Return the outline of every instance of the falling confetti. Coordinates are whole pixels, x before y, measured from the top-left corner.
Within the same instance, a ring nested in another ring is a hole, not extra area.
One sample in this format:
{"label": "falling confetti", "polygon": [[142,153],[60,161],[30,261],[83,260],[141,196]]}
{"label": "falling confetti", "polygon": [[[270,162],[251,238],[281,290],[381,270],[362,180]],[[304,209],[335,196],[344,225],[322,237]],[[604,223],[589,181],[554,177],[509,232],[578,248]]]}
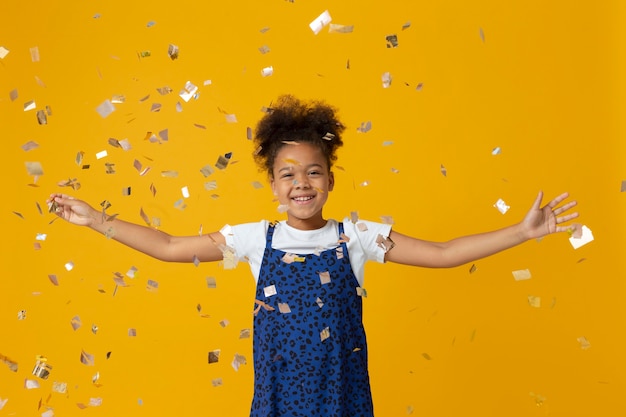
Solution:
{"label": "falling confetti", "polygon": [[498,210],[501,214],[505,214],[510,208],[502,199],[498,199],[496,203],[495,202],[494,207],[498,209]]}
{"label": "falling confetti", "polygon": [[574,235],[569,238],[569,240],[574,249],[577,249],[584,245],[594,240],[593,235],[591,231],[588,227],[583,225],[581,228],[580,236]]}
{"label": "falling confetti", "polygon": [[512,271],[513,276],[516,281],[527,280],[532,278],[531,273],[529,269],[525,269],[523,270],[516,270]]}
{"label": "falling confetti", "polygon": [[322,12],[319,16],[310,23],[309,26],[314,33],[316,35],[327,25],[332,21],[332,18],[329,13],[327,9],[326,11]]}

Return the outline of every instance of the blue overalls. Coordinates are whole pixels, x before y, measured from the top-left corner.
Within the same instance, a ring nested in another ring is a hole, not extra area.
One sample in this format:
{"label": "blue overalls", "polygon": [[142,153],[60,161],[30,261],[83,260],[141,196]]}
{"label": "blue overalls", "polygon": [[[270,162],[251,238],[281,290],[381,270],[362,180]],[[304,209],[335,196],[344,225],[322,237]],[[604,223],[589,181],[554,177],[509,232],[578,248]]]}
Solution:
{"label": "blue overalls", "polygon": [[[345,241],[336,248],[313,254],[296,256],[271,247],[275,224],[268,228],[265,250],[256,291],[253,346],[254,356],[254,395],[250,417],[316,416],[333,417],[372,417],[373,409],[368,372],[366,339],[362,321],[362,300],[357,291],[359,284],[352,270]],[[338,237],[343,233],[343,224],[339,223]]]}

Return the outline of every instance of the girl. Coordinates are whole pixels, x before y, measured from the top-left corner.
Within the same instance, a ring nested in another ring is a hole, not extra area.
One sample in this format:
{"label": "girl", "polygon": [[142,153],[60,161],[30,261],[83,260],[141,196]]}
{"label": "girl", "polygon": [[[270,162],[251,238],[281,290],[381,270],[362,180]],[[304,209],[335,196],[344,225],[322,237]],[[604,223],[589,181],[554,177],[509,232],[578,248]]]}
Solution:
{"label": "girl", "polygon": [[324,218],[323,208],[334,185],[332,167],[344,128],[337,118],[335,109],[322,102],[303,102],[291,96],[282,96],[256,126],[254,161],[268,174],[271,188],[288,219],[274,224],[266,221],[223,227],[220,231],[201,236],[174,237],[155,229],[114,218],[105,219],[103,213],[80,200],[61,194],[52,194],[48,201],[51,211],[71,223],[86,226],[153,257],[170,262],[215,261],[222,260],[226,251],[248,259],[256,284],[253,348],[255,376],[251,416],[373,416],[367,364],[367,344],[362,322],[361,288],[365,261],[370,260],[436,268],[458,266],[496,253],[535,238],[570,229],[562,224],[577,217],[577,213],[565,213],[577,204],[573,201],[559,206],[568,196],[565,192],[542,207],[541,191],[521,222],[499,230],[457,238],[446,242],[430,242],[403,235],[389,225],[360,220],[356,223],[346,219],[342,222]]}

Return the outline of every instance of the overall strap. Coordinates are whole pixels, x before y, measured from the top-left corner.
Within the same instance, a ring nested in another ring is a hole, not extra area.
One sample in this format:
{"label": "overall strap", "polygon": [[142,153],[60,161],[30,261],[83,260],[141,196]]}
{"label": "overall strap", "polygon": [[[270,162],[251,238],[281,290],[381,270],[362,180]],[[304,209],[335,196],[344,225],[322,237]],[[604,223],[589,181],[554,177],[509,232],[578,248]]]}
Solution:
{"label": "overall strap", "polygon": [[275,229],[277,222],[271,222],[269,225],[266,236],[266,247],[267,249],[271,249],[272,245],[272,240]]}

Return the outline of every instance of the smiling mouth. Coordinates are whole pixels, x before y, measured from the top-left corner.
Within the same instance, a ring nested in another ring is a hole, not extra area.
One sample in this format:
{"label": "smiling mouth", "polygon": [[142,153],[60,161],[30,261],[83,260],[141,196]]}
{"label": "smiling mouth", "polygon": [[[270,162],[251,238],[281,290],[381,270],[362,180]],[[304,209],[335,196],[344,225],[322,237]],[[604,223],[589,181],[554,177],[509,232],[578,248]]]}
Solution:
{"label": "smiling mouth", "polygon": [[292,199],[293,201],[301,203],[309,201],[313,199],[315,197],[313,196],[300,196],[298,197],[293,197]]}

